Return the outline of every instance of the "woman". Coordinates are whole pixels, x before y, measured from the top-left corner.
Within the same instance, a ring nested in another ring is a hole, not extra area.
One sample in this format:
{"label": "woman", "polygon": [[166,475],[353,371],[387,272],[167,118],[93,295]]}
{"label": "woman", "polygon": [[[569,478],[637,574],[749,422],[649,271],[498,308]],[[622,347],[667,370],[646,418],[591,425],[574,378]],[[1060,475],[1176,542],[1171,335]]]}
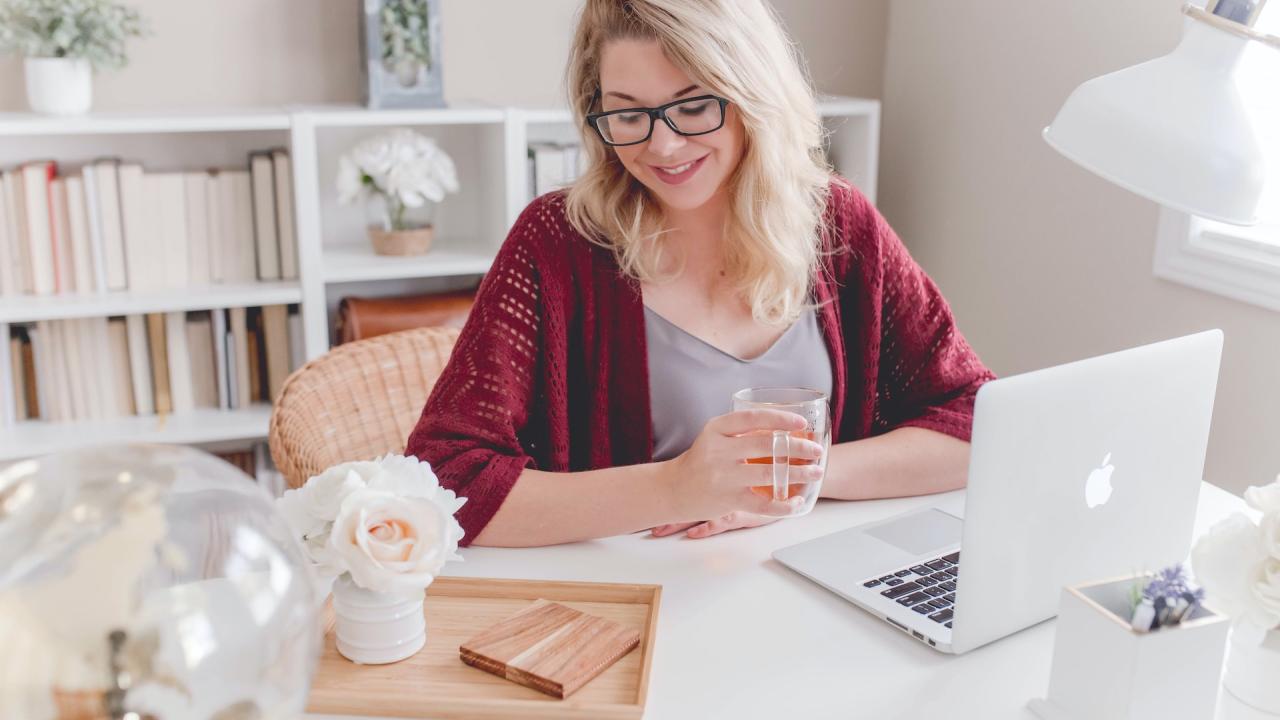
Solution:
{"label": "woman", "polygon": [[[874,208],[850,183],[830,173],[822,153],[822,128],[809,82],[776,18],[762,0],[587,0],[575,35],[567,75],[571,106],[581,124],[589,168],[570,189],[538,197],[518,218],[480,289],[474,309],[408,443],[408,451],[431,463],[443,484],[469,499],[458,515],[469,544],[516,546],[555,544],[643,530],[700,537],[770,522],[795,507],[753,494],[748,486],[768,484],[769,466],[745,464],[745,458],[768,455],[762,431],[803,428],[800,416],[770,409],[722,414],[730,401],[698,402],[701,389],[728,376],[748,378],[742,386],[804,386],[830,391],[833,434],[822,495],[849,500],[955,490],[965,484],[974,393],[991,376],[959,333],[944,299]],[[791,452],[812,458],[823,451],[815,443],[795,440]]]}

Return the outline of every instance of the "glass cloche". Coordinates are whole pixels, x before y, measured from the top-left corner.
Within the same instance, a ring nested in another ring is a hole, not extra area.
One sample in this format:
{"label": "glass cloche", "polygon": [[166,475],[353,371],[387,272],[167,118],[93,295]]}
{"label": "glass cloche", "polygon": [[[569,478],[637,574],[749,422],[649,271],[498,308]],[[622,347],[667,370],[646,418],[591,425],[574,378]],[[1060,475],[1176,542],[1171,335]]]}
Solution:
{"label": "glass cloche", "polygon": [[0,717],[36,720],[75,718],[233,720],[297,717],[302,712],[321,643],[319,612],[322,600],[317,581],[266,492],[238,469],[204,452],[179,446],[123,445],[54,454],[0,468],[0,702]]}

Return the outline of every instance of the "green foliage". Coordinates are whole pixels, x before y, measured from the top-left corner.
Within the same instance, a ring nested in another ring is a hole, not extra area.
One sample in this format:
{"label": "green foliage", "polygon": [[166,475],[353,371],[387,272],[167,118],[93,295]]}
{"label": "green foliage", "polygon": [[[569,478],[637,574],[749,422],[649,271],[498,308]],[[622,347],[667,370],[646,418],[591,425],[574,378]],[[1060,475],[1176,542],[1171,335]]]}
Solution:
{"label": "green foliage", "polygon": [[145,36],[149,31],[146,22],[134,8],[108,0],[4,0],[0,5],[0,52],[15,53],[28,57],[85,59],[96,68],[120,68],[126,64],[125,43],[128,38]]}
{"label": "green foliage", "polygon": [[380,17],[383,45],[383,62],[392,63],[402,59],[411,58],[424,66],[429,73],[432,66],[431,61],[428,14],[428,0],[383,0]]}

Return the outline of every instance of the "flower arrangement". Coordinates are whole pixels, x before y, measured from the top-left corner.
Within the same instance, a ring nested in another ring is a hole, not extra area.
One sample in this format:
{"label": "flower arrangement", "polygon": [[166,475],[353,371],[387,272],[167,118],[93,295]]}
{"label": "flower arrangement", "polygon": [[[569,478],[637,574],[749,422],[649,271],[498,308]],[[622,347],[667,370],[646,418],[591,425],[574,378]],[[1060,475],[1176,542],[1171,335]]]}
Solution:
{"label": "flower arrangement", "polygon": [[1146,632],[1178,625],[1184,619],[1192,616],[1195,610],[1204,601],[1205,593],[1203,589],[1191,586],[1183,566],[1179,564],[1163,569],[1148,579],[1146,586],[1139,590],[1140,584],[1135,585],[1131,605],[1131,625],[1135,631]]}
{"label": "flower arrangement", "polygon": [[428,0],[384,0],[380,12],[382,39],[382,64],[387,71],[396,73],[398,81],[406,88],[416,84],[420,67],[430,72],[432,68],[429,28],[429,15]]}
{"label": "flower arrangement", "polygon": [[1213,599],[1214,606],[1237,620],[1243,620],[1261,630],[1280,629],[1280,477],[1276,482],[1263,486],[1250,487],[1245,493],[1246,503],[1261,516],[1257,521],[1242,513],[1237,513],[1217,524],[1197,542],[1192,551],[1192,564],[1195,575]]}
{"label": "flower arrangement", "polygon": [[467,500],[441,487],[429,464],[412,457],[389,454],[374,461],[340,463],[309,479],[302,487],[287,491],[276,502],[293,535],[298,538],[321,574],[332,577],[346,575],[356,586],[379,593],[403,593],[423,590],[433,581],[447,561],[463,559],[456,552],[464,532],[453,515]]}
{"label": "flower arrangement", "polygon": [[409,208],[421,208],[429,202],[440,202],[446,193],[458,192],[459,186],[455,167],[451,158],[430,138],[409,129],[397,128],[359,143],[340,159],[336,183],[340,202],[350,203],[373,194],[385,199],[387,205],[386,230],[411,230],[415,225],[405,217]]}
{"label": "flower arrangement", "polygon": [[96,68],[118,69],[126,64],[125,41],[132,37],[142,37],[149,32],[146,22],[134,8],[108,0],[7,0],[0,8],[0,52],[14,52],[26,57],[84,59]]}

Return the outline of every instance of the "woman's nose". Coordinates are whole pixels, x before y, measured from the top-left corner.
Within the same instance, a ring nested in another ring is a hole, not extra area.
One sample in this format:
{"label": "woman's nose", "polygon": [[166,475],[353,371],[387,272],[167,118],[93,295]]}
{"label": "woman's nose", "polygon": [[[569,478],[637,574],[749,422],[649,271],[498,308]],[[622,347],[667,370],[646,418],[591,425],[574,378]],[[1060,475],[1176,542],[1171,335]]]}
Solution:
{"label": "woman's nose", "polygon": [[665,122],[660,119],[655,121],[649,143],[649,149],[652,154],[659,156],[669,156],[678,150],[687,142],[685,138],[672,130]]}

